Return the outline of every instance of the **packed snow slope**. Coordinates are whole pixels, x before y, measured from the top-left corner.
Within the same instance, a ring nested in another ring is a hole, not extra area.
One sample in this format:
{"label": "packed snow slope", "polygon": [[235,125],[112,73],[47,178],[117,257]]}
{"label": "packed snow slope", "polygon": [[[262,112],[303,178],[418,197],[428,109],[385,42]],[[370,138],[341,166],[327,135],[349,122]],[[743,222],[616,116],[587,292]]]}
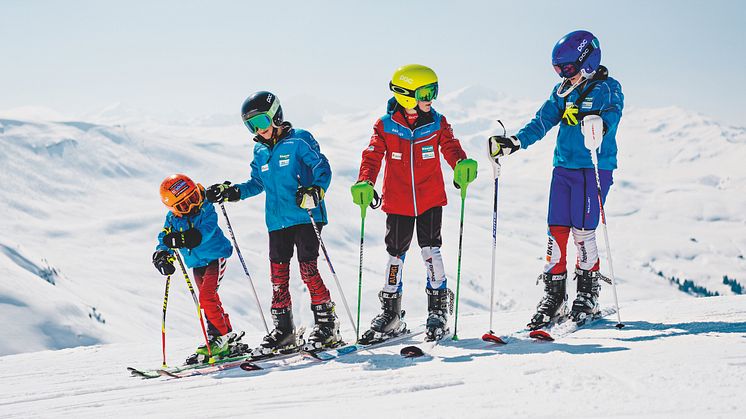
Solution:
{"label": "packed snow slope", "polygon": [[[0,418],[29,417],[247,417],[256,418],[297,417],[426,418],[565,417],[744,417],[743,395],[746,388],[746,295],[708,298],[629,302],[623,307],[627,326],[621,330],[614,329],[614,319],[605,320],[551,343],[513,339],[505,346],[494,346],[477,339],[486,328],[486,314],[464,316],[460,321],[461,342],[446,341],[423,358],[406,359],[397,355],[401,345],[346,356],[326,363],[294,359],[277,368],[251,372],[228,370],[214,375],[168,380],[164,378],[145,380],[128,376],[125,366],[160,366],[160,354],[148,345],[114,344],[6,356],[0,358]],[[518,311],[497,315],[496,330],[511,331],[524,322],[530,311]],[[171,343],[175,354],[191,350],[193,342],[185,338]],[[250,338],[259,339],[257,331]]]}

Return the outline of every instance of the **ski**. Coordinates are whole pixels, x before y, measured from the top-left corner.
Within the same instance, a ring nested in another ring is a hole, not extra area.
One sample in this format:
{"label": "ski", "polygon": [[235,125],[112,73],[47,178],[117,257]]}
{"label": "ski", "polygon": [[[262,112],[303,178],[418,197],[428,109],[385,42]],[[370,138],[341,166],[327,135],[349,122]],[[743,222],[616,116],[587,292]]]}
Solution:
{"label": "ski", "polygon": [[301,351],[302,355],[320,361],[328,361],[349,354],[391,345],[417,336],[425,332],[421,331],[413,332],[409,331],[383,341],[365,345],[357,343],[339,347],[338,348],[313,351]]}
{"label": "ski", "polygon": [[232,364],[236,362],[240,362],[253,357],[248,353],[243,355],[218,359],[213,364],[205,363],[200,363],[184,365],[167,368],[161,368],[145,370],[137,369],[133,367],[127,367],[127,369],[131,374],[133,376],[147,379],[160,377],[165,373],[170,373],[177,374],[185,371],[212,368],[226,364]]}
{"label": "ski", "polygon": [[441,342],[452,337],[453,333],[449,330],[439,339],[429,341],[425,340],[421,345],[414,345],[405,347],[400,350],[400,355],[406,358],[414,358],[421,357],[432,352]]}
{"label": "ski", "polygon": [[537,340],[550,342],[568,335],[600,319],[616,313],[615,309],[611,307],[601,310],[591,317],[586,319],[581,323],[575,322],[569,319],[569,317],[565,320],[554,325],[548,328],[544,328],[533,330],[529,332],[529,337]]}

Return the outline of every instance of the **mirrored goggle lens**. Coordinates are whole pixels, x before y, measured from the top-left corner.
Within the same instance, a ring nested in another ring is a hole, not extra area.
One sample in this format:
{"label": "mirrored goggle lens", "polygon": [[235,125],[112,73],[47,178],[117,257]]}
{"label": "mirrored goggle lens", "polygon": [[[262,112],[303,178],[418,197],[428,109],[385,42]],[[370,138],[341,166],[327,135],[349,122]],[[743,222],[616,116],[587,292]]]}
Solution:
{"label": "mirrored goggle lens", "polygon": [[269,128],[271,125],[272,121],[267,113],[262,113],[253,116],[249,118],[245,121],[245,124],[249,129],[253,134],[258,130],[263,130]]}
{"label": "mirrored goggle lens", "polygon": [[415,94],[415,99],[419,101],[431,101],[437,99],[438,89],[438,83],[433,83],[428,85],[420,87],[421,88],[416,89]]}
{"label": "mirrored goggle lens", "polygon": [[199,189],[194,189],[188,196],[178,203],[173,207],[176,211],[180,213],[185,214],[190,213],[191,209],[200,204],[201,200],[201,195]]}
{"label": "mirrored goggle lens", "polygon": [[562,64],[554,65],[554,68],[558,75],[565,78],[569,78],[575,76],[578,72],[578,66],[574,63],[566,63]]}

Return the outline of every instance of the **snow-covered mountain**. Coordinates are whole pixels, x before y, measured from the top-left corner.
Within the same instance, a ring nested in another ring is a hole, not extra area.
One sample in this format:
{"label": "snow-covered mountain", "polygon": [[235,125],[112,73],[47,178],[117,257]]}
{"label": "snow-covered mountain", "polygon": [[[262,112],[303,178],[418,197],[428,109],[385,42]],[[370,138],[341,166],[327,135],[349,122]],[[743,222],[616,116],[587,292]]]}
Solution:
{"label": "snow-covered mountain", "polygon": [[[25,110],[0,113],[0,214],[0,317],[2,324],[0,355],[112,343],[116,344],[57,352],[0,357],[0,364],[16,379],[23,374],[20,364],[84,366],[84,358],[110,366],[98,368],[95,374],[116,374],[132,359],[159,363],[163,280],[149,262],[166,210],[159,201],[158,187],[164,176],[181,171],[206,186],[223,180],[244,181],[248,176],[253,144],[247,131],[234,119],[218,115],[191,122],[157,122],[123,106],[113,106],[84,121],[61,120],[58,114]],[[696,366],[701,370],[724,369],[726,364],[743,369],[743,341],[731,337],[744,329],[743,297],[692,301],[693,296],[740,294],[746,281],[746,169],[746,130],[679,108],[647,109],[628,107],[619,130],[619,167],[606,207],[622,314],[634,327],[620,337],[609,338],[599,325],[553,350],[523,345],[496,355],[519,355],[506,364],[518,369],[510,379],[534,381],[533,375],[548,370],[560,397],[580,383],[565,380],[553,360],[584,369],[571,355],[586,354],[625,365],[667,349],[665,336],[676,336],[685,345],[731,345],[723,355]],[[514,99],[472,86],[439,98],[437,109],[447,116],[467,153],[481,163],[478,180],[469,187],[466,208],[460,310],[464,326],[464,346],[445,348],[437,368],[401,363],[384,354],[358,366],[339,364],[323,368],[355,397],[361,397],[350,380],[369,380],[379,399],[410,393],[437,396],[451,387],[477,390],[473,398],[530,390],[527,386],[497,389],[474,377],[491,368],[492,352],[478,349],[475,339],[485,330],[489,302],[493,182],[484,149],[485,137],[502,131],[496,120],[501,119],[511,134],[528,121],[540,103]],[[500,185],[496,319],[502,333],[522,328],[542,291],[534,282],[541,270],[546,243],[545,222],[555,131],[529,149],[504,159]],[[346,114],[305,113],[322,119],[308,126],[331,161],[334,176],[326,198],[331,221],[323,236],[349,302],[356,301],[360,219],[348,193],[376,118],[382,114],[385,103],[380,109]],[[266,313],[271,295],[263,196],[226,206]],[[386,260],[384,216],[379,210],[367,212],[362,314],[364,326],[379,309],[378,296]],[[247,340],[257,343],[264,329],[238,258],[231,258],[220,295],[235,327],[247,331]],[[180,358],[200,342],[201,333],[186,286],[174,279],[169,300],[168,331],[171,358]],[[404,305],[411,325],[418,325],[425,317],[424,269],[415,251],[406,263]],[[449,204],[444,213],[444,257],[451,287],[455,287],[460,197],[455,189],[448,188]],[[606,385],[620,385],[640,397],[642,389],[668,385],[654,380],[637,389],[631,382],[646,378],[644,362],[630,377],[620,377],[618,369],[590,374],[593,388],[612,398]],[[293,263],[291,284],[296,322],[311,325],[308,295]],[[37,397],[22,384],[0,400],[12,416]],[[130,384],[103,410],[90,410],[99,416],[131,396],[154,406],[166,406],[166,398],[151,399]],[[219,380],[201,384],[229,389],[224,401],[234,400],[242,384],[258,392],[258,387],[240,380]],[[504,406],[528,416],[533,410],[502,399],[483,402],[480,417]],[[57,381],[51,392],[62,398],[86,392]],[[389,388],[383,376],[393,369],[407,383]],[[323,261],[321,271],[338,303],[341,298]],[[79,414],[46,397],[50,412]],[[447,367],[468,364],[468,378],[461,378]],[[104,388],[123,388],[118,379],[94,381]],[[341,308],[343,336],[355,335]],[[75,396],[78,408],[89,406],[101,393],[92,398]],[[535,352],[557,351],[566,353],[537,361]],[[672,362],[683,361],[694,352],[681,350]],[[601,303],[611,304],[610,288],[603,289]],[[284,111],[288,120],[301,113],[286,105]],[[661,377],[688,379],[677,369]],[[652,413],[667,415],[676,406],[664,406]],[[284,380],[266,379],[263,384],[283,387]],[[633,414],[640,411],[622,409],[621,402],[611,412]],[[744,387],[742,378],[718,384]],[[665,310],[679,310],[694,304],[690,312],[664,314]],[[421,373],[431,378],[428,385],[414,378]],[[182,395],[189,396],[184,386],[169,389]],[[714,413],[731,413],[727,403]],[[303,373],[311,385],[321,379]],[[706,341],[712,334],[722,336],[720,341]],[[589,405],[586,415],[601,414]],[[447,179],[453,172],[443,164]],[[349,368],[355,373],[343,379]]]}

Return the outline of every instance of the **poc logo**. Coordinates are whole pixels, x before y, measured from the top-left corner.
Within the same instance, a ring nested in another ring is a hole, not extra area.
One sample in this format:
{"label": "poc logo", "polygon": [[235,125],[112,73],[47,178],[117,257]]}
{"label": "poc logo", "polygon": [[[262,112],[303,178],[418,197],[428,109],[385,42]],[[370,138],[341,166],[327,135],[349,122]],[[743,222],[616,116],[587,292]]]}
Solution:
{"label": "poc logo", "polygon": [[583,48],[587,45],[588,42],[587,39],[584,39],[578,47],[577,50],[579,52],[581,52]]}
{"label": "poc logo", "polygon": [[399,80],[402,81],[407,82],[405,83],[411,84],[413,83],[413,79],[405,76],[404,75],[400,75]]}

